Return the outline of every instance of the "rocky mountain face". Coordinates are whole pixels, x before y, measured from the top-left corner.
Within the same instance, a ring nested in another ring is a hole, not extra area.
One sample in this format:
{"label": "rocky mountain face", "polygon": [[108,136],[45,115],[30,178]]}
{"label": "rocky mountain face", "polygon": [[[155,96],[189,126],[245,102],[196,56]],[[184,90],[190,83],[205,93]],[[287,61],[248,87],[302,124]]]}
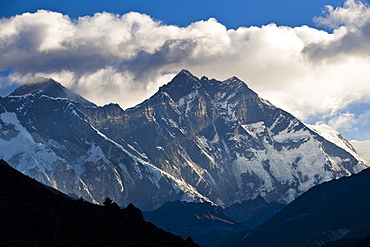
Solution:
{"label": "rocky mountain face", "polygon": [[108,196],[122,206],[132,203],[144,210],[152,210],[171,200],[209,202],[224,207],[261,196],[268,202],[288,203],[313,186],[332,179],[356,173],[369,166],[348,151],[327,140],[290,114],[262,99],[243,82],[235,77],[222,81],[203,77],[199,79],[184,69],[172,81],[160,88],[156,94],[135,107],[125,110],[114,104],[97,106],[51,80],[39,81],[22,87],[9,96],[0,99],[0,150],[0,158],[7,160],[16,169],[66,193],[100,203]]}

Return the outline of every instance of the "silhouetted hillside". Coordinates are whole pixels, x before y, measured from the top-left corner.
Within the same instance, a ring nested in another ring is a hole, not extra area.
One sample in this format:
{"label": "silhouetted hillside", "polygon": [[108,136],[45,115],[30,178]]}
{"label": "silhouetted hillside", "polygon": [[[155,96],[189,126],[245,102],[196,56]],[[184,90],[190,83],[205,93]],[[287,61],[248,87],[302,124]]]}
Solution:
{"label": "silhouetted hillside", "polygon": [[190,240],[184,240],[179,237],[158,228],[152,224],[144,221],[141,211],[131,204],[126,209],[120,209],[117,204],[107,201],[105,206],[94,205],[83,200],[74,200],[55,190],[45,186],[13,169],[4,161],[0,159],[0,246],[7,246],[197,246]]}

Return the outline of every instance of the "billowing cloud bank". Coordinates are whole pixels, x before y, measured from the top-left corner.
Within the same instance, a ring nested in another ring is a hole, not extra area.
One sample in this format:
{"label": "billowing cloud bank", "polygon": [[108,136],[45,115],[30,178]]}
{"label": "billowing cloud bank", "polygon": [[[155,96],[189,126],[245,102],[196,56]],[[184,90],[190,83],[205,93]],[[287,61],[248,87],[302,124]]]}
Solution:
{"label": "billowing cloud bank", "polygon": [[221,80],[235,75],[244,81],[263,97],[304,120],[320,115],[321,119],[340,129],[346,130],[350,127],[370,124],[362,119],[370,114],[366,111],[356,114],[342,110],[354,103],[370,103],[370,7],[360,1],[347,0],[342,7],[334,8],[328,5],[323,16],[316,18],[317,23],[333,29],[332,33],[305,26],[295,28],[271,24],[260,27],[241,27],[236,30],[228,29],[215,19],[195,22],[186,27],[165,25],[144,14],[132,12],[121,16],[104,12],[74,20],[59,13],[42,10],[32,14],[27,13],[7,19],[0,20],[0,71],[8,71],[0,80],[2,89],[12,83],[24,82],[36,75],[52,77],[68,87],[75,89],[88,99],[98,104],[117,102],[124,108],[133,106],[154,93],[163,84],[167,82],[182,68],[188,69],[197,76],[207,75]]}

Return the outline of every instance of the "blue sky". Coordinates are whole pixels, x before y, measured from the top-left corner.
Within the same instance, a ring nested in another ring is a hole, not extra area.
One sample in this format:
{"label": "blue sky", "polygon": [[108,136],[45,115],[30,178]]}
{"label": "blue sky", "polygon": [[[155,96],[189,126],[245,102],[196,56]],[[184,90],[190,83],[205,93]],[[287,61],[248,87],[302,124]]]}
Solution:
{"label": "blue sky", "polygon": [[168,82],[184,67],[200,78],[204,75],[221,80],[236,76],[245,82],[262,97],[310,124],[323,123],[336,128],[348,139],[366,140],[370,138],[370,23],[370,8],[367,1],[353,0],[338,1],[310,0],[280,1],[267,0],[255,1],[230,0],[208,1],[171,1],[167,0],[149,1],[109,1],[0,0],[0,96],[6,96],[16,87],[36,76],[52,77],[67,87],[74,89],[83,96],[100,105],[115,102],[126,108],[134,106],[157,91],[160,86]]}
{"label": "blue sky", "polygon": [[66,14],[73,18],[88,15],[104,11],[119,14],[123,14],[132,11],[148,14],[154,18],[162,21],[166,24],[182,26],[186,26],[198,20],[206,20],[213,16],[220,22],[229,28],[237,28],[241,26],[259,26],[268,24],[273,22],[279,25],[297,26],[306,25],[316,25],[312,20],[314,16],[320,15],[326,5],[338,6],[343,4],[343,1],[333,0],[317,0],[313,1],[307,0],[262,0],[258,1],[244,0],[190,0],[186,1],[180,0],[142,0],[130,1],[108,0],[104,1],[98,0],[81,1],[66,0],[62,1],[48,0],[1,0],[0,16],[7,17],[26,12],[35,12],[39,9],[46,9]]}

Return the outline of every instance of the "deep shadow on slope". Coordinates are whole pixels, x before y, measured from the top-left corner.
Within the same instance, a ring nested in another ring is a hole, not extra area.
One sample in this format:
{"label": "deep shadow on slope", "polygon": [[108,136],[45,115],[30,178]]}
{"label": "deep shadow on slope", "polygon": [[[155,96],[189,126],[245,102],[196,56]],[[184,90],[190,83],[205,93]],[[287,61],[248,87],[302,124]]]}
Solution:
{"label": "deep shadow on slope", "polygon": [[203,203],[199,203],[176,201],[168,202],[156,210],[149,212],[143,212],[144,218],[159,227],[180,236],[184,238],[191,236],[194,241],[204,247],[211,247],[216,246],[227,238],[236,233],[253,229],[261,225],[284,207],[285,205],[274,202],[267,203],[262,197],[258,197],[253,200],[250,200],[235,204],[227,208],[218,207],[207,202]]}
{"label": "deep shadow on slope", "polygon": [[339,240],[331,242],[325,245],[324,247],[366,247],[370,246],[370,224],[366,224],[353,229],[349,232],[342,238]]}
{"label": "deep shadow on slope", "polygon": [[121,209],[114,203],[104,206],[95,205],[82,200],[74,200],[59,192],[47,187],[15,170],[2,160],[0,161],[0,246],[198,246],[190,240],[184,240],[179,237],[155,227],[152,223],[144,221],[141,211],[131,204],[126,209]]}
{"label": "deep shadow on slope", "polygon": [[366,169],[358,174],[324,183],[313,188],[303,194],[273,217],[262,226],[254,231],[241,233],[226,240],[223,246],[246,246],[251,247],[286,246],[322,246],[326,243],[343,237],[348,231],[350,232],[370,224],[370,169]]}
{"label": "deep shadow on slope", "polygon": [[191,236],[194,241],[204,247],[211,247],[216,245],[229,236],[244,229],[232,219],[224,214],[221,207],[214,206],[209,203],[197,203],[189,202],[176,201],[172,202],[168,202],[161,207],[151,212],[143,212],[145,219],[153,223],[157,226],[161,228],[183,237]]}

